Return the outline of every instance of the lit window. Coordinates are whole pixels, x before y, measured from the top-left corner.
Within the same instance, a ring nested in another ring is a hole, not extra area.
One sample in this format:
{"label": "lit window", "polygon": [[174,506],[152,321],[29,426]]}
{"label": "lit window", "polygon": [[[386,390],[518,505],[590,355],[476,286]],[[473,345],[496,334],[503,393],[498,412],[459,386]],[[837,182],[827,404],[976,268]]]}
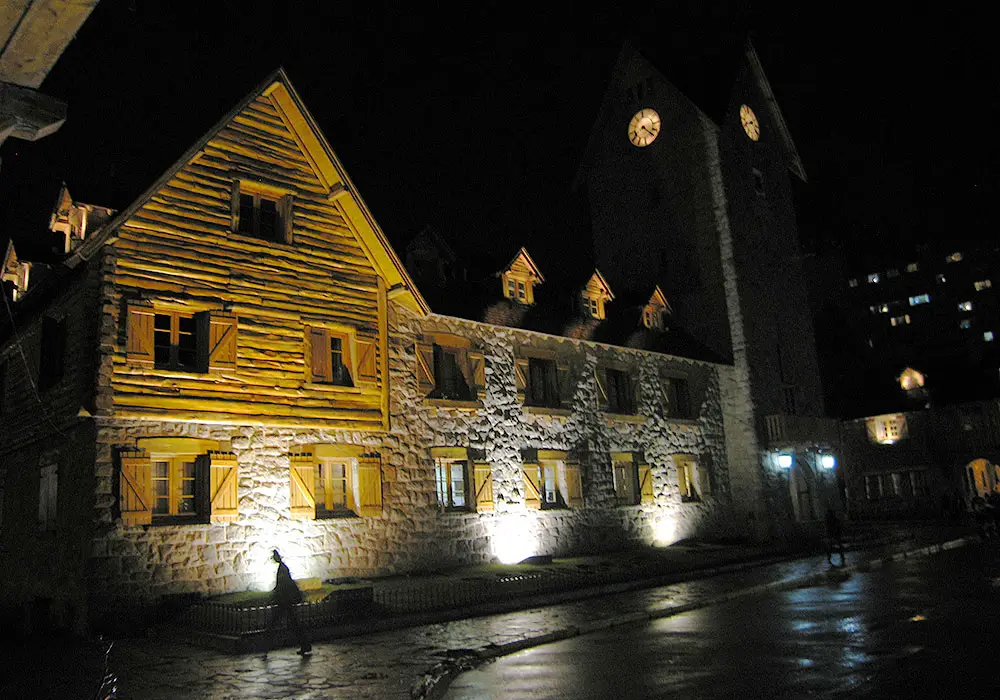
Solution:
{"label": "lit window", "polygon": [[946,283],[946,278],[944,274],[937,274],[935,279],[937,283],[941,284]]}
{"label": "lit window", "polygon": [[558,487],[557,476],[559,465],[557,462],[541,462],[540,467],[542,507],[559,507],[565,505],[565,501]]}
{"label": "lit window", "polygon": [[962,261],[963,257],[962,252],[954,252],[946,257],[946,262],[950,263]]}
{"label": "lit window", "polygon": [[974,287],[976,291],[982,291],[991,288],[992,284],[990,279],[987,279],[974,282]]}
{"label": "lit window", "polygon": [[922,304],[929,303],[930,299],[929,294],[922,294],[918,295],[909,297],[909,302],[910,306],[914,306]]}
{"label": "lit window", "polygon": [[905,415],[900,414],[874,416],[867,420],[868,433],[871,440],[879,444],[893,444],[907,436],[907,427]]}
{"label": "lit window", "polygon": [[890,278],[898,278],[900,275],[899,269],[893,268],[888,270],[887,271],[887,277]]}
{"label": "lit window", "polygon": [[958,310],[963,311],[973,311],[973,305],[971,301],[963,301],[958,303]]}
{"label": "lit window", "polygon": [[644,310],[643,315],[643,322],[644,326],[650,329],[661,329],[663,324],[662,321],[662,312],[659,308],[655,308],[651,306],[647,306]]}
{"label": "lit window", "polygon": [[893,327],[903,325],[909,324],[911,321],[910,315],[906,314],[907,315],[895,316],[890,319],[891,324]]}
{"label": "lit window", "polygon": [[468,461],[451,459],[436,458],[435,463],[437,500],[439,508],[443,510],[464,510],[468,507],[467,490],[469,482],[468,475]]}
{"label": "lit window", "polygon": [[889,311],[889,305],[887,304],[883,304],[878,307],[879,312],[882,313],[888,313]]}
{"label": "lit window", "polygon": [[906,267],[906,271],[910,273],[916,272],[920,269],[918,263],[909,263]]}
{"label": "lit window", "polygon": [[856,288],[858,285],[858,279],[856,278],[850,278],[848,281],[848,286],[852,288]]}
{"label": "lit window", "polygon": [[151,465],[152,481],[153,516],[181,516],[192,517],[197,515],[196,502],[196,479],[194,455],[184,455],[182,456],[153,456]]}
{"label": "lit window", "polygon": [[700,501],[702,497],[708,495],[708,482],[707,475],[698,465],[694,456],[688,455],[674,455],[673,460],[677,471],[678,485],[682,502],[693,502]]}
{"label": "lit window", "polygon": [[353,460],[344,458],[318,460],[314,470],[315,482],[315,517],[320,518],[354,514],[354,505],[352,472]]}
{"label": "lit window", "polygon": [[983,334],[983,338],[985,342],[992,342],[994,339],[994,335],[993,331],[985,331]]}
{"label": "lit window", "polygon": [[959,322],[960,329],[966,330],[971,328],[971,319],[961,319]]}
{"label": "lit window", "polygon": [[868,283],[872,284],[876,284],[880,282],[880,275],[877,273],[872,273],[867,276]]}

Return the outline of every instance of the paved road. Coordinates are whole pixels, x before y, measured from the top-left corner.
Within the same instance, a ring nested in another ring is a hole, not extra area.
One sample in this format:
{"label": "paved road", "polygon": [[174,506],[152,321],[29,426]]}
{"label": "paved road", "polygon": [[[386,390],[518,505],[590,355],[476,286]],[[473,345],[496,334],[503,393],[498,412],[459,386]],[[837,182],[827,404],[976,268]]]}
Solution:
{"label": "paved road", "polygon": [[1000,545],[976,545],[934,556],[893,563],[873,572],[856,574],[842,582],[743,599],[636,626],[576,638],[520,652],[458,677],[445,696],[446,700],[601,698],[805,698],[1000,698]]}

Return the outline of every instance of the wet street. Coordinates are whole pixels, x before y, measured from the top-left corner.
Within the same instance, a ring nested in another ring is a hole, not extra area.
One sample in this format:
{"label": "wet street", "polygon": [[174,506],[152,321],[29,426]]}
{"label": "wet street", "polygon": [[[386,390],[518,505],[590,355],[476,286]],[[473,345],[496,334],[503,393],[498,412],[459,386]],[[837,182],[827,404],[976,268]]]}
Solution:
{"label": "wet street", "polygon": [[449,700],[591,698],[797,698],[954,697],[966,699],[1000,697],[1000,545],[974,545],[935,556],[901,561],[824,586],[777,592],[709,607],[646,624],[578,637],[520,652],[459,676],[444,697]]}

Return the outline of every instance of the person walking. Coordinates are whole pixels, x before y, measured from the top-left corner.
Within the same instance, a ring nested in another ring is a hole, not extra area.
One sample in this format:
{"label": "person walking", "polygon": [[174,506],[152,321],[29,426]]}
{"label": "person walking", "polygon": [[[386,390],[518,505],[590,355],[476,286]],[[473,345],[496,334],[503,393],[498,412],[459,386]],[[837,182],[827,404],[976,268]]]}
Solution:
{"label": "person walking", "polygon": [[283,561],[277,549],[272,552],[272,558],[278,565],[273,596],[275,611],[271,626],[273,630],[281,620],[287,620],[288,627],[291,628],[300,647],[297,653],[303,656],[312,652],[312,644],[306,639],[298,620],[295,608],[304,599],[301,591],[291,576],[288,567]]}
{"label": "person walking", "polygon": [[833,566],[833,555],[835,548],[839,553],[841,566],[845,566],[845,557],[844,548],[842,540],[842,531],[841,524],[833,508],[828,508],[825,517],[827,552],[828,563]]}

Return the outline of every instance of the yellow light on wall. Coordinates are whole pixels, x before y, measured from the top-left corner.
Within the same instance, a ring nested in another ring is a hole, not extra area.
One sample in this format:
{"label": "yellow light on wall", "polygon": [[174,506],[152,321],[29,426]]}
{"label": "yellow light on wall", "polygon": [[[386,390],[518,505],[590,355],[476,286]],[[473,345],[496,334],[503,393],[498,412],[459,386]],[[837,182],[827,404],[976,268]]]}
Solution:
{"label": "yellow light on wall", "polygon": [[659,516],[653,523],[653,539],[655,544],[659,546],[668,546],[678,541],[680,538],[678,534],[677,520],[675,516],[671,514]]}
{"label": "yellow light on wall", "polygon": [[528,557],[538,554],[539,543],[537,534],[526,516],[513,515],[500,515],[494,518],[491,546],[494,555],[502,564],[511,564],[519,562]]}

